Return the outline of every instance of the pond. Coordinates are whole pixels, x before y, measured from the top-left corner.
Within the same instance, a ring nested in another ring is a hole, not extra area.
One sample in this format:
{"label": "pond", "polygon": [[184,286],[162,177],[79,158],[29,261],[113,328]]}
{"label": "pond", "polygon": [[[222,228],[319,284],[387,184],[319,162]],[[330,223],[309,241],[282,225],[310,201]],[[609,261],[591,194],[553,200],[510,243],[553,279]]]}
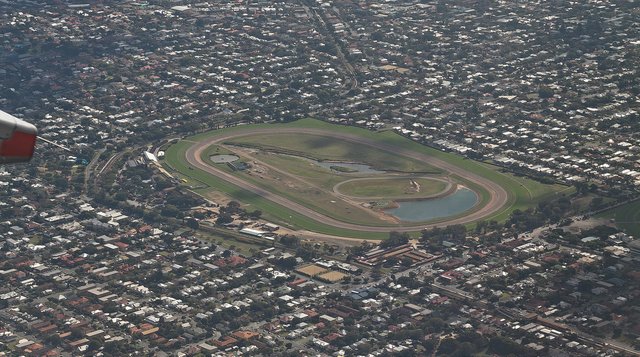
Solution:
{"label": "pond", "polygon": [[436,219],[458,215],[472,208],[478,201],[478,197],[475,192],[467,188],[462,187],[451,194],[443,197],[438,198],[410,201],[403,201],[397,202],[399,206],[395,208],[385,210],[385,212],[394,216],[403,221],[410,222],[424,222]]}

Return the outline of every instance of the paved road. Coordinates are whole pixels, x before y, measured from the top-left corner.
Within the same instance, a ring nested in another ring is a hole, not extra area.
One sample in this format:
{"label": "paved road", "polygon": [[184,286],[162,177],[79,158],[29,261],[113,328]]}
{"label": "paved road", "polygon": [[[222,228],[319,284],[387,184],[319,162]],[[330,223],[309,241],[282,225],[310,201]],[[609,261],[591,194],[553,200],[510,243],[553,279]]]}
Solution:
{"label": "paved road", "polygon": [[[186,160],[192,166],[214,175],[239,187],[292,210],[321,223],[339,228],[365,232],[415,231],[447,224],[465,224],[485,217],[501,209],[508,201],[508,194],[501,186],[481,176],[467,171],[462,168],[429,155],[397,147],[358,136],[319,129],[279,128],[256,128],[209,138],[194,144],[186,152]],[[444,222],[414,225],[409,224],[385,227],[375,226],[369,226],[343,222],[317,212],[312,209],[266,190],[231,174],[204,163],[201,158],[201,154],[208,146],[237,137],[262,134],[301,134],[307,134],[325,136],[350,141],[414,159],[439,168],[464,178],[484,188],[490,195],[489,203],[467,215]]]}

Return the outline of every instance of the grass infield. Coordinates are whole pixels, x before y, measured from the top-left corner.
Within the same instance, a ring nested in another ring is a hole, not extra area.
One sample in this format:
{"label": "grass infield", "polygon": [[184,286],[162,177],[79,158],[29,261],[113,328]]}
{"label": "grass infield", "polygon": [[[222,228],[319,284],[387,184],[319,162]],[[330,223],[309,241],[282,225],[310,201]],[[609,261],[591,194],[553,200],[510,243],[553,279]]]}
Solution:
{"label": "grass infield", "polygon": [[336,188],[339,193],[350,196],[367,198],[368,197],[386,197],[408,199],[433,196],[444,192],[447,187],[447,183],[443,181],[419,177],[421,178],[364,178],[345,181]]}

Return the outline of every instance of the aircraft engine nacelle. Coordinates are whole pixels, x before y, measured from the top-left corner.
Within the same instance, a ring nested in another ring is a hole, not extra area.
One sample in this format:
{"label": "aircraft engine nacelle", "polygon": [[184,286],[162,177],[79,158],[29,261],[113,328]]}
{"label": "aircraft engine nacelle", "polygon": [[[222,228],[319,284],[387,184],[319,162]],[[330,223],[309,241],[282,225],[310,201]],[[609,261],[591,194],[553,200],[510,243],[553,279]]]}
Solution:
{"label": "aircraft engine nacelle", "polygon": [[15,117],[5,112],[0,111],[0,164],[23,162],[29,161],[33,155],[37,136],[37,128],[33,125]]}

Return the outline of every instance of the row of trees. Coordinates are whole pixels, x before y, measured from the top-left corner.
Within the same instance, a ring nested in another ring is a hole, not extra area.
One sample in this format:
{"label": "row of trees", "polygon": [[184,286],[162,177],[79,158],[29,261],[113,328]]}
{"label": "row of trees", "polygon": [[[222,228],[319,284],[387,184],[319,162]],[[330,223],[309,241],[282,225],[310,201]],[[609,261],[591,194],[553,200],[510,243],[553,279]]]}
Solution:
{"label": "row of trees", "polygon": [[562,197],[557,200],[540,202],[536,208],[529,208],[523,211],[518,209],[514,210],[510,217],[505,224],[506,227],[514,228],[520,232],[528,231],[541,226],[547,223],[558,223],[566,214],[570,212],[572,208],[571,201],[566,197]]}
{"label": "row of trees", "polygon": [[239,202],[231,200],[226,206],[220,208],[219,215],[216,221],[216,224],[221,225],[227,224],[233,222],[233,215],[238,215],[243,219],[251,218],[252,219],[258,219],[262,216],[262,211],[256,210],[249,212],[242,208]]}

